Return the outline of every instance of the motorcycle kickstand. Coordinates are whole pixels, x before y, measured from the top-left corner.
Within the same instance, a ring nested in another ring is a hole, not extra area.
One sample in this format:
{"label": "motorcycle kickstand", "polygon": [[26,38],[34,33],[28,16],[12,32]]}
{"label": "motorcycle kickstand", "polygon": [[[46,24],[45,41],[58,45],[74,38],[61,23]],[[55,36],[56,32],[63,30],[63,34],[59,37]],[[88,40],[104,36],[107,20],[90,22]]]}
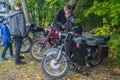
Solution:
{"label": "motorcycle kickstand", "polygon": [[75,67],[71,69],[73,72],[78,73],[82,73],[82,65],[79,70],[79,65],[78,64],[73,66]]}

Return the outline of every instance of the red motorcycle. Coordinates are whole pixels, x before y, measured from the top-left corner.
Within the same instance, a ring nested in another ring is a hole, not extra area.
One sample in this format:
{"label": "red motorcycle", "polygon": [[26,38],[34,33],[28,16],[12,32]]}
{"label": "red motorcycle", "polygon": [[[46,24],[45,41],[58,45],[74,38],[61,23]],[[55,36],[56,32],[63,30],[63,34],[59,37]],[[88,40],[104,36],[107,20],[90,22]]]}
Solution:
{"label": "red motorcycle", "polygon": [[58,37],[59,35],[60,30],[58,29],[56,29],[56,27],[51,26],[47,28],[45,28],[45,30],[44,37],[42,38],[36,39],[33,43],[31,47],[30,52],[31,56],[36,60],[40,61],[42,58],[44,52],[48,49],[52,47],[55,47],[59,45],[61,41],[60,41]]}

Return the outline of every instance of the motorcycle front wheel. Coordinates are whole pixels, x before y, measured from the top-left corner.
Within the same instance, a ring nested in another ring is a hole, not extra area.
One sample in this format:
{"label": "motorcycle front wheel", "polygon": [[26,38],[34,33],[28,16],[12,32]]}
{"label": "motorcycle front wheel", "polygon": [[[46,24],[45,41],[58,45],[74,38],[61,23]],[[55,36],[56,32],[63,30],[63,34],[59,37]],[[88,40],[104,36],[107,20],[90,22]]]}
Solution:
{"label": "motorcycle front wheel", "polygon": [[43,54],[46,50],[50,48],[48,44],[47,43],[47,42],[42,41],[44,40],[38,39],[34,41],[30,49],[30,53],[33,58],[38,61],[41,61],[42,59]]}
{"label": "motorcycle front wheel", "polygon": [[59,60],[56,60],[56,59],[58,55],[58,51],[54,50],[56,51],[51,51],[53,50],[49,51],[46,53],[48,55],[44,55],[42,61],[42,68],[44,72],[48,77],[57,79],[62,77],[68,72],[70,63],[69,62],[66,56],[67,55],[61,54],[61,56]]}
{"label": "motorcycle front wheel", "polygon": [[29,51],[32,44],[32,39],[28,36],[24,42],[23,43],[21,49],[21,53],[24,53]]}

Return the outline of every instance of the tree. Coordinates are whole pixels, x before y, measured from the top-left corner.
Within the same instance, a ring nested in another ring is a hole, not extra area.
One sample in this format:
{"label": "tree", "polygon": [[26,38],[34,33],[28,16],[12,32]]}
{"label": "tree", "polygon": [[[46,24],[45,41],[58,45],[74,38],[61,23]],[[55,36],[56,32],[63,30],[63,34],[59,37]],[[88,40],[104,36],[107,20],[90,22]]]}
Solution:
{"label": "tree", "polygon": [[21,0],[22,2],[23,10],[25,15],[26,21],[26,23],[30,23],[31,22],[30,17],[28,12],[27,3],[26,5],[26,0]]}

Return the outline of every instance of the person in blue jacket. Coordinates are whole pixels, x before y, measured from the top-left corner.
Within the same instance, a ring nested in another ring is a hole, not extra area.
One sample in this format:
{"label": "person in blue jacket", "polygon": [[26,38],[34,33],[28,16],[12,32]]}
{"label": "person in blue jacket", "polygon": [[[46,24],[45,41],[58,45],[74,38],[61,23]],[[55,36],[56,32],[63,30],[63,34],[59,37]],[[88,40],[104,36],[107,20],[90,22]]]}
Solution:
{"label": "person in blue jacket", "polygon": [[14,56],[12,48],[11,37],[9,29],[7,25],[8,24],[8,20],[7,19],[3,17],[1,20],[1,22],[2,22],[0,27],[1,29],[1,35],[4,46],[3,51],[2,49],[2,53],[0,58],[1,62],[3,60],[7,60],[7,58],[5,58],[6,52],[9,47],[10,53],[10,57],[13,58]]}

